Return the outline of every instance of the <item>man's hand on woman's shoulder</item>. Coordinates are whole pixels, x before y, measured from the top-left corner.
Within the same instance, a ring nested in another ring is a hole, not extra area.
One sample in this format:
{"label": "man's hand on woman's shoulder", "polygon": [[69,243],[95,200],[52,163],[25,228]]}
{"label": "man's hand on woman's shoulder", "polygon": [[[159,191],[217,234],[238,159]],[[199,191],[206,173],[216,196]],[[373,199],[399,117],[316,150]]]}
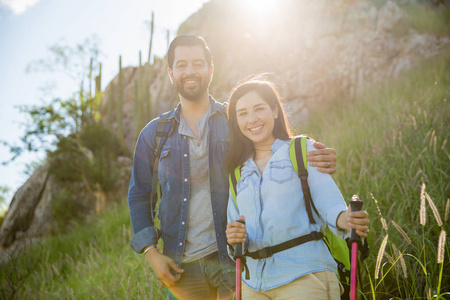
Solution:
{"label": "man's hand on woman's shoulder", "polygon": [[313,145],[317,150],[312,151],[307,153],[307,159],[309,162],[310,166],[317,167],[319,172],[330,174],[334,174],[336,170],[336,150],[332,148],[328,148],[323,144],[319,142],[314,142]]}

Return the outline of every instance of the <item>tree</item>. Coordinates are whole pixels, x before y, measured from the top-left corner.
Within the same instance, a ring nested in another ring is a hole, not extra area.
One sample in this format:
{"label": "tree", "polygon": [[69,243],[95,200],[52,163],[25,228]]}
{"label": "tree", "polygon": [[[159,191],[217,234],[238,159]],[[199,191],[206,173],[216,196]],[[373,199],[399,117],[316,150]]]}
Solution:
{"label": "tree", "polygon": [[0,141],[5,146],[9,147],[13,157],[8,161],[2,163],[6,164],[14,160],[25,151],[50,151],[55,150],[57,144],[60,139],[71,134],[79,134],[84,126],[89,123],[100,119],[98,107],[100,99],[97,94],[94,98],[91,93],[93,77],[92,70],[100,66],[98,58],[100,53],[95,35],[92,39],[87,39],[81,44],[71,47],[64,43],[55,44],[49,48],[50,56],[30,63],[27,68],[27,72],[57,72],[65,75],[79,85],[80,89],[67,99],[55,98],[50,100],[48,104],[27,106],[18,106],[19,110],[27,115],[28,119],[24,125],[25,132],[21,139],[21,145],[12,145],[4,141]]}

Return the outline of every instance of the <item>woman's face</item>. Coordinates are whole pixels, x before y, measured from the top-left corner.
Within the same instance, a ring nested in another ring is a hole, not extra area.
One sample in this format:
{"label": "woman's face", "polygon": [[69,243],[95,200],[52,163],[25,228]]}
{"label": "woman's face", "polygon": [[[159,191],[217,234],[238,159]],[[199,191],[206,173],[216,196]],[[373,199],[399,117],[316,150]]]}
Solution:
{"label": "woman's face", "polygon": [[236,104],[236,113],[238,125],[242,134],[253,142],[256,149],[258,145],[272,145],[275,140],[273,133],[274,126],[274,122],[277,117],[278,112],[277,109],[273,110],[270,107],[258,93],[254,91],[252,91],[239,98]]}

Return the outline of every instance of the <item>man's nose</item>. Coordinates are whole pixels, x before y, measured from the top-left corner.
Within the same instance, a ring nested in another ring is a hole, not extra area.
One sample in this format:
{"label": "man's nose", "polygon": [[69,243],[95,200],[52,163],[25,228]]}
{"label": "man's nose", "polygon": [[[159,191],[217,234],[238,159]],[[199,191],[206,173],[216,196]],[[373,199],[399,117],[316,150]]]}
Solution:
{"label": "man's nose", "polygon": [[186,71],[186,74],[190,74],[195,73],[195,69],[193,65],[192,64],[188,64]]}

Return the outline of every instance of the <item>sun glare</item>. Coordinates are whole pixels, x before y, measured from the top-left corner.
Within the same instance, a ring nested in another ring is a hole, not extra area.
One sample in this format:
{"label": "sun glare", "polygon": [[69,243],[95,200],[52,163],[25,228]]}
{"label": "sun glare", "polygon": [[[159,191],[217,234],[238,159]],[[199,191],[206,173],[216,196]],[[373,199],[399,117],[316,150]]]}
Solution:
{"label": "sun glare", "polygon": [[267,13],[276,5],[277,1],[275,0],[242,0],[241,2],[243,6],[244,6],[249,9],[249,11],[253,12],[255,14],[261,15],[261,16]]}

